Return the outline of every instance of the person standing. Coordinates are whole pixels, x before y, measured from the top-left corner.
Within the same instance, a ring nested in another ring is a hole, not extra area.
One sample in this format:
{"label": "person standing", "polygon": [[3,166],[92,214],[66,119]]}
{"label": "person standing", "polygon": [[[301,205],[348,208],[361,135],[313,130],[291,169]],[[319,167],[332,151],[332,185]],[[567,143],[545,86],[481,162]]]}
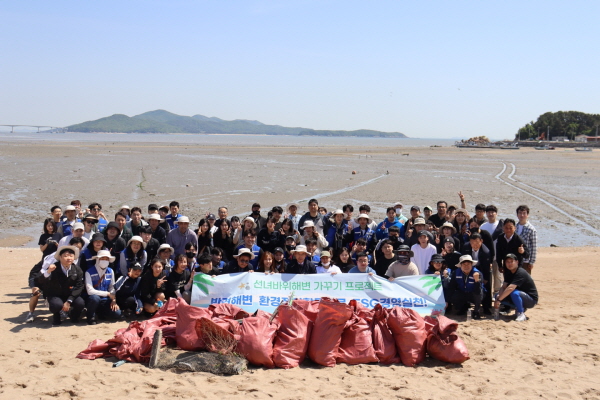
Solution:
{"label": "person standing", "polygon": [[516,227],[516,232],[523,240],[529,252],[529,257],[523,259],[522,268],[530,274],[531,274],[536,261],[537,251],[537,232],[534,226],[529,222],[528,218],[530,211],[529,207],[526,205],[520,205],[516,210],[517,216],[519,221]]}
{"label": "person standing", "polygon": [[196,235],[189,227],[190,222],[188,216],[180,216],[177,221],[177,227],[169,232],[167,236],[167,242],[174,250],[174,256],[177,256],[179,254],[185,254],[185,245],[191,241],[197,249],[198,244],[198,240]]}

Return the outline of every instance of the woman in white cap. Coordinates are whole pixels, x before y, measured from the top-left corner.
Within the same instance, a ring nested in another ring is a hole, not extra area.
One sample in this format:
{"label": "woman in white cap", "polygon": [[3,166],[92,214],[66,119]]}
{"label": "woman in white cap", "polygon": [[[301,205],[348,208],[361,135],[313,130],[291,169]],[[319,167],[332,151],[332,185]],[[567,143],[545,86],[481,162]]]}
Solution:
{"label": "woman in white cap", "polygon": [[[243,240],[243,234],[245,231],[254,230],[256,234],[257,224],[251,216],[246,216],[241,222],[241,227],[235,230],[232,240],[233,246],[237,246],[241,244]],[[219,246],[214,245],[218,248]]]}
{"label": "woman in white cap", "polygon": [[132,264],[138,263],[142,266],[146,264],[147,255],[145,251],[146,244],[140,236],[133,236],[128,242],[126,247],[120,254],[120,275],[127,275],[129,269]]}
{"label": "woman in white cap", "polygon": [[320,260],[316,267],[316,273],[328,273],[334,275],[342,272],[339,267],[338,267],[331,262],[331,254],[327,251],[323,251],[320,256]]}
{"label": "woman in white cap", "polygon": [[306,245],[306,240],[311,239],[316,240],[317,244],[317,249],[319,253],[323,248],[325,248],[329,246],[327,239],[316,230],[314,222],[310,220],[306,220],[302,228],[304,233],[300,239],[300,245]]}
{"label": "woman in white cap", "polygon": [[94,325],[97,323],[96,314],[102,317],[116,319],[121,316],[121,312],[116,300],[114,285],[116,279],[113,271],[109,266],[115,259],[108,250],[99,250],[96,255],[92,257],[95,261],[95,265],[89,268],[85,273],[85,286],[87,294],[87,300],[86,304],[87,310],[86,315],[88,325]]}
{"label": "woman in white cap", "polygon": [[372,251],[375,245],[375,234],[374,230],[369,227],[373,222],[368,214],[363,213],[358,216],[355,220],[357,226],[352,229],[346,236],[346,242],[355,242],[359,239],[364,239],[367,244],[367,251]]}

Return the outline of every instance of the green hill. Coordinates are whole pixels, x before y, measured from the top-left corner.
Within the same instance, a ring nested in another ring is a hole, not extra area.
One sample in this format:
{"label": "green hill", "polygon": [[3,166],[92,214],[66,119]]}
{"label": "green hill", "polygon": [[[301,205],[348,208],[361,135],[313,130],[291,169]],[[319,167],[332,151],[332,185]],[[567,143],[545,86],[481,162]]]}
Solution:
{"label": "green hill", "polygon": [[227,121],[214,117],[206,117],[201,115],[187,116],[182,116],[163,110],[155,110],[131,117],[121,114],[117,114],[96,120],[69,126],[68,131],[73,132],[97,132],[120,133],[188,133],[219,134],[246,134],[269,135],[303,135],[326,136],[357,136],[406,138],[404,134],[397,132],[382,132],[370,130],[340,131],[315,130],[298,127],[285,127],[277,125],[267,125],[255,120],[247,120],[239,119],[231,121]]}

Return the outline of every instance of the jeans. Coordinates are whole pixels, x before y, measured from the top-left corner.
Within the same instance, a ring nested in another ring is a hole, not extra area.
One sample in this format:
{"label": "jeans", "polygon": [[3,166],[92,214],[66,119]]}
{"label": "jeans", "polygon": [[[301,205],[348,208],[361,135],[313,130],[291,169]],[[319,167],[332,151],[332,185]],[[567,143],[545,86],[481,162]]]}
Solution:
{"label": "jeans", "polygon": [[517,313],[523,313],[525,308],[532,308],[538,303],[526,293],[515,289],[510,295],[510,296],[504,299],[501,304],[507,305],[511,307],[516,309]]}
{"label": "jeans", "polygon": [[121,310],[112,311],[110,306],[112,301],[110,297],[101,297],[97,295],[92,295],[88,297],[87,306],[87,311],[86,316],[89,321],[97,314],[102,317],[115,319],[119,318],[121,314]]}

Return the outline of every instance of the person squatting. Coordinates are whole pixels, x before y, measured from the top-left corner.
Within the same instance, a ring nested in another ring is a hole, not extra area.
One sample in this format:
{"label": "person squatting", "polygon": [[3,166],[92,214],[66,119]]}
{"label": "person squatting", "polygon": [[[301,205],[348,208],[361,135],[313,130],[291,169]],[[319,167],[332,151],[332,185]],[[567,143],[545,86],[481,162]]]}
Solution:
{"label": "person squatting", "polygon": [[67,318],[76,323],[84,318],[92,326],[99,320],[145,318],[157,312],[169,298],[180,298],[190,303],[193,280],[196,274],[216,275],[245,272],[312,274],[368,273],[392,281],[402,276],[431,274],[440,275],[446,303],[446,312],[464,316],[472,308],[472,318],[478,320],[496,310],[508,316],[514,308],[516,321],[526,321],[525,311],[538,303],[538,293],[531,275],[536,261],[538,232],[528,220],[530,211],[525,204],[516,209],[517,219],[499,219],[497,206],[476,204],[473,216],[466,209],[465,196],[459,191],[460,207],[438,200],[435,211],[430,207],[411,206],[408,216],[403,215],[403,206],[400,202],[386,208],[386,219],[373,221],[369,205],[360,205],[357,216],[351,203],[329,212],[313,198],[308,203],[308,211],[301,213],[297,204],[274,207],[263,217],[259,203],[252,204],[250,213],[246,217],[229,216],[227,207],[220,207],[216,216],[208,211],[193,230],[188,217],[181,214],[180,204],[173,200],[168,206],[148,205],[146,218],[140,207],[121,206],[110,222],[99,203],[92,203],[84,210],[77,199],[66,207],[52,206],[38,243],[43,256],[28,274],[31,294],[26,322],[34,322],[34,312],[41,296],[45,299],[52,314],[52,326],[60,326]]}

